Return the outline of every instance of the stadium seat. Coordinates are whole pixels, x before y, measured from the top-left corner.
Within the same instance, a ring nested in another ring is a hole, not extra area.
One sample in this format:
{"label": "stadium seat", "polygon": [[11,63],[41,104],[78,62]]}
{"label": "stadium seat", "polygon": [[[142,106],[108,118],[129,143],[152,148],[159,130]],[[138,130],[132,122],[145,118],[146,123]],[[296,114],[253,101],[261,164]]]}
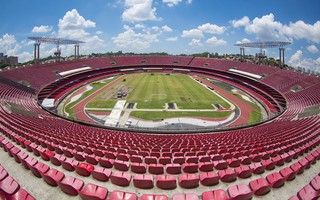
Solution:
{"label": "stadium seat", "polygon": [[141,173],[139,174],[146,173],[146,168],[147,168],[145,163],[132,163],[131,166],[131,171],[135,173]]}
{"label": "stadium seat", "polygon": [[237,200],[238,199],[244,200],[248,200],[252,198],[253,193],[250,189],[246,184],[240,184],[238,185],[230,186],[227,191],[231,199]]}
{"label": "stadium seat", "polygon": [[148,170],[150,174],[163,174],[164,172],[164,166],[161,164],[152,164],[154,163],[148,165]]}
{"label": "stadium seat", "polygon": [[19,190],[20,186],[11,176],[8,176],[6,177],[2,180],[0,182],[0,190],[4,192],[6,193],[4,194],[12,195],[14,194]]}
{"label": "stadium seat", "polygon": [[252,169],[248,166],[245,165],[238,167],[234,169],[235,172],[239,178],[247,178],[251,176],[252,176],[253,170],[254,169]]}
{"label": "stadium seat", "polygon": [[8,196],[7,199],[8,200],[36,200],[31,194],[24,189],[20,188],[19,190],[12,195]]}
{"label": "stadium seat", "polygon": [[61,181],[65,176],[63,173],[53,168],[52,168],[50,169],[46,172],[47,173],[42,174],[42,177],[46,183],[52,186],[57,186],[57,183]]}
{"label": "stadium seat", "polygon": [[266,180],[270,183],[273,188],[278,188],[284,185],[285,183],[285,178],[281,176],[282,175],[278,172],[273,172],[275,173],[269,174],[270,175],[266,176]]}
{"label": "stadium seat", "polygon": [[168,197],[166,195],[162,194],[143,194],[140,199],[141,200],[168,200]]}
{"label": "stadium seat", "polygon": [[49,166],[43,163],[39,162],[38,162],[34,165],[29,165],[29,167],[33,174],[37,177],[41,178],[42,176],[42,174],[46,173],[50,168]]}
{"label": "stadium seat", "polygon": [[81,180],[77,178],[71,176],[67,176],[62,179],[62,180],[57,182],[58,185],[61,190],[65,193],[72,196],[77,196],[79,191],[81,190],[84,185],[84,182]]}
{"label": "stadium seat", "polygon": [[181,166],[182,165],[178,164],[172,163],[174,164],[167,164],[166,167],[166,172],[169,174],[180,174],[181,172]]}
{"label": "stadium seat", "polygon": [[194,173],[198,172],[198,164],[196,163],[186,163],[182,164],[182,170],[186,173]]}
{"label": "stadium seat", "polygon": [[156,178],[156,184],[158,188],[166,190],[174,189],[178,186],[176,184],[176,180],[175,176],[171,175],[167,174],[169,175],[157,175]]}
{"label": "stadium seat", "polygon": [[235,170],[229,169],[225,169],[227,170],[220,170],[218,173],[219,176],[221,181],[224,182],[232,182],[236,180],[237,178],[237,174],[233,171]]}
{"label": "stadium seat", "polygon": [[114,159],[106,158],[100,158],[98,162],[99,162],[99,163],[102,167],[111,168],[113,167],[114,163]]}
{"label": "stadium seat", "polygon": [[130,184],[131,178],[131,174],[124,172],[116,171],[112,173],[110,177],[111,182],[116,185],[121,186],[128,186]]}
{"label": "stadium seat", "polygon": [[202,185],[209,186],[215,185],[219,183],[219,177],[215,172],[211,171],[209,172],[201,172],[199,176],[200,178],[200,182]]}
{"label": "stadium seat", "polygon": [[95,167],[91,172],[93,178],[97,180],[105,182],[109,180],[109,176],[110,177],[112,172],[111,171],[111,170],[106,168],[100,167]]}
{"label": "stadium seat", "polygon": [[0,165],[0,181],[1,181],[8,176],[8,173],[4,167]]}
{"label": "stadium seat", "polygon": [[249,185],[251,189],[254,193],[255,195],[260,196],[264,195],[268,193],[269,193],[270,189],[271,189],[271,185],[265,180],[267,179],[262,178],[258,178],[260,179],[257,179],[250,181]]}
{"label": "stadium seat", "polygon": [[134,186],[137,188],[145,189],[149,189],[153,188],[153,177],[152,175],[144,174],[136,174],[133,179]]}
{"label": "stadium seat", "polygon": [[184,188],[195,188],[199,186],[199,177],[195,174],[180,174],[178,178],[179,185]]}
{"label": "stadium seat", "polygon": [[136,194],[129,192],[124,192],[122,191],[116,190],[112,192],[109,198],[109,200],[138,200],[138,198]]}
{"label": "stadium seat", "polygon": [[208,191],[202,193],[202,200],[229,200],[229,199],[225,190],[221,189],[216,190]]}
{"label": "stadium seat", "polygon": [[199,200],[198,196],[196,194],[192,193],[189,193],[185,194],[177,194],[173,195],[172,200]]}
{"label": "stadium seat", "polygon": [[108,189],[104,187],[89,183],[90,184],[86,184],[80,192],[79,190],[79,194],[81,198],[81,199],[86,200],[105,200],[108,194]]}

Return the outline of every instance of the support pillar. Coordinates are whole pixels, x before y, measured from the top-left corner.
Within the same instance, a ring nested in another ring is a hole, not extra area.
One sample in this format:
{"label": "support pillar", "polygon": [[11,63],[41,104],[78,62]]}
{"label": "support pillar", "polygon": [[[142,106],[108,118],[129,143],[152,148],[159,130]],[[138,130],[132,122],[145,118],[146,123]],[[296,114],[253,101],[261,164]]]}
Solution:
{"label": "support pillar", "polygon": [[245,48],[244,47],[240,47],[240,60],[243,61],[244,61],[245,53]]}
{"label": "support pillar", "polygon": [[39,62],[40,54],[40,43],[38,42],[37,41],[34,45],[34,62],[35,64]]}
{"label": "support pillar", "polygon": [[79,45],[77,44],[76,43],[75,48],[74,55],[75,59],[78,59],[80,57],[79,54]]}
{"label": "support pillar", "polygon": [[279,49],[279,67],[282,68],[284,67],[284,57],[285,59],[284,54],[285,48],[281,47]]}

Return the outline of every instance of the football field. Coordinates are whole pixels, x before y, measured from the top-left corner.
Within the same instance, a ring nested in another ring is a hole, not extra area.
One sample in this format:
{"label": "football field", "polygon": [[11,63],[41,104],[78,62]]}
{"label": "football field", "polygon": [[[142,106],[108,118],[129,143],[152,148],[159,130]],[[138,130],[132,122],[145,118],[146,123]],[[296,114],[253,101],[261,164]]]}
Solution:
{"label": "football field", "polygon": [[200,84],[189,76],[180,74],[174,74],[170,75],[158,73],[142,73],[138,74],[128,74],[119,84],[100,94],[87,105],[87,107],[102,108],[112,108],[118,100],[114,96],[106,95],[108,93],[112,93],[114,94],[120,91],[127,91],[126,101],[129,102],[136,103],[136,109],[165,109],[167,103],[175,103],[179,109],[214,109],[213,104],[218,104],[225,108],[230,108],[230,105],[203,85]]}

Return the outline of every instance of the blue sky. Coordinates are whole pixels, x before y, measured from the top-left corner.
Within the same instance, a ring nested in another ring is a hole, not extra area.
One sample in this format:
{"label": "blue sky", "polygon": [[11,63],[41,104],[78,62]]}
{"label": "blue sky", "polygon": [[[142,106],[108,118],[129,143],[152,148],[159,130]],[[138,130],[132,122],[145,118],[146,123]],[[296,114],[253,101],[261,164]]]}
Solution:
{"label": "blue sky", "polygon": [[[60,0],[50,1],[30,0],[26,1],[16,0],[5,1],[1,0],[0,25],[0,51],[8,55],[19,56],[20,61],[32,60],[33,54],[33,42],[28,40],[27,36],[63,37],[87,42],[80,47],[80,53],[87,54],[122,50],[124,52],[167,52],[171,54],[188,54],[207,51],[221,54],[228,53],[239,53],[239,48],[233,45],[239,42],[268,41],[272,40],[291,41],[291,45],[286,47],[286,63],[295,67],[299,66],[320,72],[320,0],[270,0],[266,1],[248,0],[243,1],[231,0],[95,0]],[[52,55],[56,47],[52,45],[41,44],[41,57]],[[61,46],[63,56],[73,55],[74,47],[70,46]],[[278,49],[266,49],[267,56],[278,58]],[[246,49],[246,54],[255,54],[259,49]]]}

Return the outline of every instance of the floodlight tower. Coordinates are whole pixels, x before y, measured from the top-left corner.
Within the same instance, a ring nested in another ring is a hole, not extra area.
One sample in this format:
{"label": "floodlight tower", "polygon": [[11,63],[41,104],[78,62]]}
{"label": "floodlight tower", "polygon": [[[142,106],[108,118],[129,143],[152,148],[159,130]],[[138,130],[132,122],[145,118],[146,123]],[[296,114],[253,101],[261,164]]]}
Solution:
{"label": "floodlight tower", "polygon": [[55,44],[57,48],[57,50],[54,54],[56,58],[56,62],[58,62],[60,61],[61,51],[60,45],[65,44],[75,44],[75,59],[79,58],[79,44],[85,42],[80,41],[67,39],[59,38],[40,37],[28,37],[28,39],[35,41],[34,48],[34,63],[36,63],[39,61],[40,55],[40,44],[42,43]]}
{"label": "floodlight tower", "polygon": [[290,42],[278,41],[266,41],[264,42],[247,42],[243,43],[235,44],[235,46],[240,46],[240,52],[241,60],[242,60],[245,54],[245,47],[255,48],[259,48],[260,49],[259,58],[259,64],[261,64],[261,60],[263,56],[264,58],[264,53],[263,49],[268,48],[280,47],[279,48],[279,62],[278,66],[282,68],[284,65],[284,50],[285,50],[284,46],[291,44]]}

